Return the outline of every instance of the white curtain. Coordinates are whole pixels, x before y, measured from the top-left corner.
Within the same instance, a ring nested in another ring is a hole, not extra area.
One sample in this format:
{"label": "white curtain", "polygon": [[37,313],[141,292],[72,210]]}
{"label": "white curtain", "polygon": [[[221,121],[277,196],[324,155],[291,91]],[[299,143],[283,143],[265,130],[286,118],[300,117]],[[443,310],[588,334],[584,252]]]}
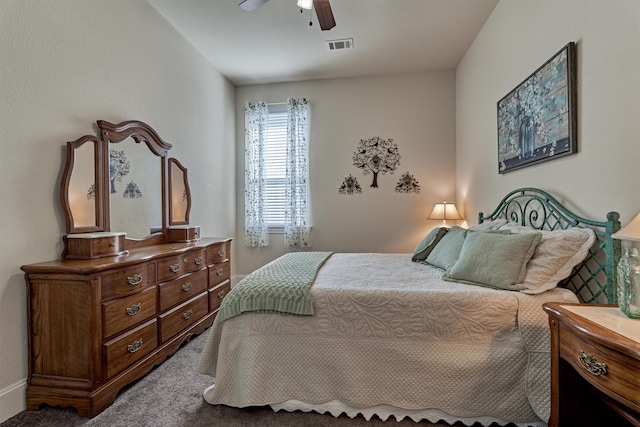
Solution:
{"label": "white curtain", "polygon": [[310,227],[309,223],[308,186],[308,167],[309,101],[304,98],[288,100],[287,150],[286,157],[286,180],[285,201],[286,205],[284,235],[286,247],[310,247]]}
{"label": "white curtain", "polygon": [[245,103],[245,245],[251,247],[259,247],[268,246],[268,226],[263,214],[265,206],[265,185],[264,178],[265,156],[264,142],[268,117],[268,106],[263,102]]}

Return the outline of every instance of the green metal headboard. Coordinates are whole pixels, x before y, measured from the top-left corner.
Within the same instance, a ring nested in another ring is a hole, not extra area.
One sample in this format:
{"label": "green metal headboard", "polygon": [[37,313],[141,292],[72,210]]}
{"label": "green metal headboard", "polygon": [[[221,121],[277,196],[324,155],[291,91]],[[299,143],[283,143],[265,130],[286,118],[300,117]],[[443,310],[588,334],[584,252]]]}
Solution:
{"label": "green metal headboard", "polygon": [[508,193],[490,215],[479,214],[479,223],[500,218],[504,218],[512,222],[542,230],[553,230],[566,229],[570,227],[588,227],[593,229],[596,235],[596,241],[583,262],[574,268],[572,274],[558,285],[574,291],[582,303],[615,303],[617,299],[617,289],[616,266],[621,255],[621,245],[619,240],[612,239],[611,235],[620,229],[619,213],[615,212],[608,212],[606,221],[598,221],[582,218],[569,210],[551,195],[542,190],[531,188],[521,188]]}

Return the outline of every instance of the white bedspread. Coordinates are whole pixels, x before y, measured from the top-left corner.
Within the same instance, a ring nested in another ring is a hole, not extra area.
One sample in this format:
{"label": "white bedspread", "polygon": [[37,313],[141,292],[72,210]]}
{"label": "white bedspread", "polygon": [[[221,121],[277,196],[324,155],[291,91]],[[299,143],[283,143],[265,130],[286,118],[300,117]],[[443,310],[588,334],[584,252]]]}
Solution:
{"label": "white bedspread", "polygon": [[473,420],[511,422],[523,425],[544,424],[549,417],[549,334],[547,317],[540,305],[548,301],[578,301],[569,290],[556,289],[536,296],[442,281],[442,270],[411,262],[409,254],[352,254],[338,253],[331,256],[320,270],[311,290],[315,315],[299,316],[264,313],[247,313],[213,325],[198,365],[198,371],[215,377],[215,385],[204,392],[206,402],[237,407],[272,405],[276,408],[325,411],[332,404],[369,417],[376,413],[384,419],[391,414],[399,419],[419,413],[422,418],[436,417],[451,422],[458,420],[471,424]]}

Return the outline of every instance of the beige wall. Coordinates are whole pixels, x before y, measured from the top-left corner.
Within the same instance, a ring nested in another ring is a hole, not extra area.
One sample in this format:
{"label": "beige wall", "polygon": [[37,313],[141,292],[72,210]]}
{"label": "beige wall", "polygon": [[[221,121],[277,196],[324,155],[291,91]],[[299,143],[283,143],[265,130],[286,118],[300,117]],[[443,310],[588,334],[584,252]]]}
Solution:
{"label": "beige wall", "polygon": [[[312,223],[312,249],[342,252],[411,252],[428,231],[440,222],[425,220],[434,204],[443,200],[453,201],[455,172],[455,79],[453,71],[380,77],[328,80],[241,87],[236,90],[237,210],[237,237],[234,261],[238,274],[244,275],[285,252],[282,235],[270,234],[270,246],[266,248],[248,248],[244,246],[244,107],[246,101],[284,102],[289,97],[306,97],[311,99],[310,152],[310,168]],[[370,188],[373,175],[363,175],[362,170],[353,166],[352,157],[360,140],[375,136],[394,139],[401,156],[400,165],[394,174],[378,175],[379,189]],[[420,194],[401,194],[394,191],[396,185],[405,172],[410,172],[420,184]],[[338,188],[349,174],[356,177],[363,190],[363,194],[350,196],[338,194]]]}
{"label": "beige wall", "polygon": [[[477,212],[491,210],[508,190],[524,186],[540,187],[551,192],[586,216],[604,219],[607,211],[618,210],[624,225],[640,210],[640,181],[637,164],[640,159],[640,3],[636,0],[563,0],[523,1],[501,0],[457,69],[456,79],[457,99],[456,125],[457,135],[457,195],[473,224],[477,221]],[[570,41],[577,43],[578,95],[578,153],[499,175],[497,171],[497,142],[496,103]]]}
{"label": "beige wall", "polygon": [[[587,216],[602,216],[609,210],[618,209],[626,221],[640,209],[636,161],[640,156],[640,3],[636,0],[501,0],[456,71],[244,87],[235,89],[213,69],[143,0],[80,1],[3,0],[0,16],[0,141],[4,154],[0,159],[1,197],[0,313],[0,422],[23,408],[26,371],[25,289],[19,265],[58,258],[65,225],[57,195],[66,142],[95,131],[93,121],[136,119],[149,123],[174,147],[171,153],[189,168],[193,199],[192,224],[200,224],[204,235],[234,236],[234,274],[243,275],[285,252],[281,235],[273,235],[270,248],[250,249],[243,246],[243,107],[245,100],[283,101],[288,97],[308,97],[312,99],[311,156],[313,248],[318,250],[386,252],[409,252],[435,223],[425,219],[435,202],[455,199],[472,225],[480,210],[492,209],[505,192],[522,185],[546,188]],[[578,44],[579,154],[497,175],[496,102],[569,41]],[[352,165],[351,158],[360,139],[375,136],[395,139],[403,156],[397,173],[381,176],[379,189],[369,189],[370,178]],[[420,195],[399,195],[392,190],[403,172],[410,171],[422,185]],[[337,188],[350,173],[357,177],[365,193],[357,196],[338,196]]]}
{"label": "beige wall", "polygon": [[0,16],[0,142],[3,152],[0,158],[0,234],[2,238],[0,260],[0,422],[24,408],[25,381],[27,374],[27,348],[25,287],[20,265],[58,258],[62,249],[61,238],[65,227],[58,190],[65,153],[64,144],[85,134],[95,134],[95,120],[100,119],[116,122],[129,119],[142,120],[154,127],[174,147],[170,153],[188,167],[193,198],[192,223],[201,225],[203,234],[225,236],[235,235],[235,195],[233,191],[235,171],[234,131],[234,87],[215,70],[144,0],[87,1],[83,0],[2,0]]}

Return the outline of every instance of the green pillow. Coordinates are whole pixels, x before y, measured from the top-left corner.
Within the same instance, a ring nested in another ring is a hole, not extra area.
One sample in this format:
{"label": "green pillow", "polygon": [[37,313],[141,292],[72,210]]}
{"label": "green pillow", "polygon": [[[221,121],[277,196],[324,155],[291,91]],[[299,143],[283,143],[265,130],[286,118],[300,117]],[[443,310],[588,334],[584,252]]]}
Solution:
{"label": "green pillow", "polygon": [[473,232],[468,233],[464,241],[457,261],[443,276],[444,280],[466,283],[507,290],[520,290],[525,289],[523,282],[526,272],[526,267],[542,237],[542,233],[537,232],[518,234],[504,234]]}
{"label": "green pillow", "polygon": [[449,230],[441,239],[426,258],[426,262],[432,265],[446,270],[450,268],[457,260],[464,242],[467,230],[457,226],[452,226]]}
{"label": "green pillow", "polygon": [[443,227],[439,227],[430,231],[425,237],[418,245],[415,249],[412,257],[412,261],[424,261],[433,249],[447,232],[449,228]]}

